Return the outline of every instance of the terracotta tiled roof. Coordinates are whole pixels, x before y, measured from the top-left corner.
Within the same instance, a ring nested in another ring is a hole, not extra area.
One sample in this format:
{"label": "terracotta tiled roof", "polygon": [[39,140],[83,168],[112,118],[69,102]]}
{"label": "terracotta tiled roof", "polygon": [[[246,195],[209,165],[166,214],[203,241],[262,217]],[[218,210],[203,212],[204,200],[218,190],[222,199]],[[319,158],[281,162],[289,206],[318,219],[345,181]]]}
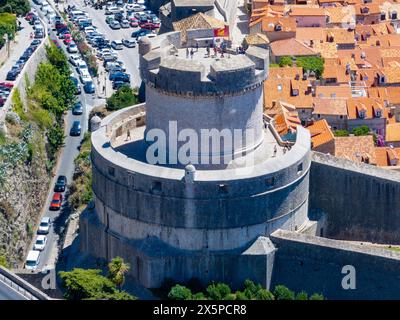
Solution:
{"label": "terracotta tiled roof", "polygon": [[316,97],[321,98],[330,98],[334,97],[339,98],[346,98],[348,99],[352,97],[351,93],[351,89],[348,85],[346,86],[317,86],[315,92]]}
{"label": "terracotta tiled roof", "polygon": [[[368,3],[370,4],[365,4],[355,5],[354,7],[357,15],[363,15],[380,14],[381,12],[381,11],[378,4],[372,3]],[[365,10],[365,14],[364,12],[363,10]]]}
{"label": "terracotta tiled roof", "polygon": [[332,141],[334,140],[334,136],[330,128],[330,127],[325,119],[324,119],[317,121],[312,124],[306,128],[310,131],[310,132],[312,144],[312,147],[315,148]]}
{"label": "terracotta tiled roof", "polygon": [[322,55],[320,56],[326,59],[333,58],[337,58],[338,56],[337,44],[336,43],[324,42],[322,43],[315,43],[313,48]]}
{"label": "terracotta tiled roof", "polygon": [[309,27],[299,28],[299,26],[296,30],[296,39],[300,40],[301,41],[305,41],[309,42],[311,40],[320,42],[325,40],[324,28],[316,27]]}
{"label": "terracotta tiled roof", "polygon": [[345,6],[341,7],[328,7],[325,9],[329,17],[329,22],[335,24],[341,24],[345,23],[350,24],[355,24],[355,11],[353,6]]}
{"label": "terracotta tiled roof", "polygon": [[288,67],[278,67],[270,68],[268,78],[271,79],[277,79],[286,78],[293,79],[298,75],[301,77],[303,74],[303,68],[301,67],[290,67],[286,66]]}
{"label": "terracotta tiled roof", "polygon": [[276,113],[274,117],[275,121],[275,127],[280,135],[284,135],[290,132],[295,132],[298,125],[301,125],[301,122],[298,116],[298,113],[295,106],[279,101],[274,108]]}
{"label": "terracotta tiled roof", "polygon": [[186,38],[186,31],[190,29],[214,29],[223,28],[226,26],[225,22],[200,12],[194,15],[189,17],[173,23],[173,27],[175,31],[181,31],[181,38],[185,40]]}
{"label": "terracotta tiled roof", "polygon": [[245,37],[245,41],[249,46],[252,45],[259,45],[268,44],[269,42],[269,40],[267,36],[263,34],[257,33],[255,34],[248,35]]}
{"label": "terracotta tiled roof", "polygon": [[361,98],[355,98],[347,100],[348,119],[358,119],[360,111],[363,110],[365,111],[365,119],[371,119],[375,117],[376,110],[381,110],[382,114],[382,117],[384,117],[384,103],[381,99],[373,98],[363,97]]}
{"label": "terracotta tiled roof", "polygon": [[262,20],[262,31],[267,32],[272,32],[276,31],[276,26],[280,25],[281,29],[279,32],[295,32],[296,30],[296,22],[295,18],[289,17],[282,17],[277,16],[273,17],[264,17]]}
{"label": "terracotta tiled roof", "polygon": [[376,158],[376,162],[377,166],[398,166],[400,163],[400,148],[382,147],[376,147],[375,150]]}
{"label": "terracotta tiled roof", "polygon": [[356,162],[364,162],[368,158],[370,164],[376,164],[375,148],[372,134],[366,136],[359,136],[339,137],[335,137],[335,156]]}
{"label": "terracotta tiled roof", "polygon": [[280,101],[291,104],[299,108],[312,108],[312,98],[311,91],[308,91],[309,80],[300,80],[295,84],[300,88],[297,96],[292,96],[292,86],[293,80],[289,78],[275,79],[268,78],[264,83],[264,104],[267,114],[269,109],[273,108],[273,105]]}
{"label": "terracotta tiled roof", "polygon": [[347,107],[346,102],[347,100],[343,98],[339,99],[319,98],[315,98],[313,99],[313,103],[314,109],[313,114],[328,115],[333,115],[337,116],[341,115],[343,116],[347,116]]}
{"label": "terracotta tiled roof", "polygon": [[272,53],[276,56],[306,56],[319,55],[316,51],[297,40],[293,38],[289,38],[291,39],[279,40],[274,42],[270,45]]}
{"label": "terracotta tiled roof", "polygon": [[392,62],[388,63],[388,66],[381,69],[382,72],[385,76],[385,82],[389,84],[396,84],[400,83],[400,62],[398,61],[390,61]]}
{"label": "terracotta tiled roof", "polygon": [[400,123],[396,123],[392,124],[388,124],[386,127],[386,138],[385,140],[389,142],[400,141]]}
{"label": "terracotta tiled roof", "polygon": [[330,37],[333,37],[333,42],[337,43],[338,44],[351,44],[355,43],[355,34],[353,30],[348,31],[350,30],[339,28],[326,28],[325,30],[326,36],[328,41]]}
{"label": "terracotta tiled roof", "polygon": [[288,14],[291,16],[326,16],[327,14],[327,12],[322,8],[315,8],[306,6],[302,7],[298,7],[293,7],[291,8],[291,12]]}

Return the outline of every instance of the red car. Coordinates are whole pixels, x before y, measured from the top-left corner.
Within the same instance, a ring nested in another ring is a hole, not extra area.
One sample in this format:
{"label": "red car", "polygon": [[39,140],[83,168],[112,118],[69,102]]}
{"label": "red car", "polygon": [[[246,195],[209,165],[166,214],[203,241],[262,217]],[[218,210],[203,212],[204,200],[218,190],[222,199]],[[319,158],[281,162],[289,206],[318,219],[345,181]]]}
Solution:
{"label": "red car", "polygon": [[3,87],[10,88],[10,89],[14,87],[14,84],[10,82],[0,82],[0,87]]}
{"label": "red car", "polygon": [[70,35],[69,37],[65,37],[63,41],[65,45],[67,45],[72,42],[72,38]]}
{"label": "red car", "polygon": [[61,193],[54,193],[50,206],[49,210],[60,210],[61,208],[62,201],[63,197]]}
{"label": "red car", "polygon": [[157,26],[157,25],[150,22],[145,23],[141,24],[140,25],[140,26],[142,29],[153,30],[157,29],[159,26]]}
{"label": "red car", "polygon": [[131,20],[130,22],[130,26],[135,28],[139,26],[139,24],[137,20]]}
{"label": "red car", "polygon": [[30,12],[26,14],[25,19],[26,21],[30,21],[32,18],[34,14],[31,12]]}

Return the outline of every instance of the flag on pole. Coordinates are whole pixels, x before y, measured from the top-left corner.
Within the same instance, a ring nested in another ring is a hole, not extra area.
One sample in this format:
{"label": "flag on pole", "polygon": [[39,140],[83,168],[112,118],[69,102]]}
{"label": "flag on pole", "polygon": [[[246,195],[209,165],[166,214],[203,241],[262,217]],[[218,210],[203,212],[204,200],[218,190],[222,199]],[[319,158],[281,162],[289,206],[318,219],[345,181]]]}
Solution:
{"label": "flag on pole", "polygon": [[223,28],[214,29],[214,37],[229,37],[229,26],[226,26]]}

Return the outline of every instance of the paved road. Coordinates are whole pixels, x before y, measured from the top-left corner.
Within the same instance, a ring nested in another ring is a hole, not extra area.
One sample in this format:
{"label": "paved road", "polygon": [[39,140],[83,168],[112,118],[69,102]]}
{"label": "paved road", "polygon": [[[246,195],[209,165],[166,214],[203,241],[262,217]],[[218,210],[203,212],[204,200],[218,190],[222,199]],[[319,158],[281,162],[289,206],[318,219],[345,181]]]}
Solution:
{"label": "paved road", "polygon": [[[48,235],[48,242],[41,254],[38,270],[42,269],[46,266],[53,266],[58,256],[58,248],[57,243],[59,239],[59,235],[63,230],[66,221],[70,213],[70,209],[64,203],[62,209],[59,211],[52,211],[48,210],[54,192],[53,191],[54,185],[56,180],[59,175],[64,175],[68,178],[68,183],[72,182],[74,167],[74,160],[79,153],[79,147],[84,134],[87,130],[87,119],[93,102],[95,98],[94,95],[85,95],[82,88],[82,93],[79,97],[83,107],[83,115],[79,116],[73,116],[71,110],[68,111],[64,119],[65,123],[65,145],[61,152],[56,173],[51,184],[45,205],[45,210],[43,216],[47,216],[51,218],[53,224]],[[69,131],[74,120],[80,120],[82,128],[82,133],[80,137],[72,137],[69,135]],[[49,35],[51,39],[57,39],[54,31],[52,31],[51,26],[48,24]],[[36,6],[36,10],[43,19],[43,20],[48,21],[43,16],[38,8]],[[66,49],[61,41],[58,41],[62,47],[66,53]],[[77,78],[77,72],[71,67],[71,68]],[[36,237],[32,240],[35,241]]]}
{"label": "paved road", "polygon": [[6,80],[6,76],[8,72],[11,68],[18,60],[24,51],[28,48],[32,41],[30,38],[30,34],[33,30],[32,26],[23,18],[19,18],[18,20],[21,21],[22,30],[18,31],[16,39],[17,43],[13,43],[11,46],[10,58],[8,58],[0,68],[0,82]]}
{"label": "paved road", "polygon": [[0,300],[27,300],[24,296],[20,294],[16,291],[1,281],[0,282]]}

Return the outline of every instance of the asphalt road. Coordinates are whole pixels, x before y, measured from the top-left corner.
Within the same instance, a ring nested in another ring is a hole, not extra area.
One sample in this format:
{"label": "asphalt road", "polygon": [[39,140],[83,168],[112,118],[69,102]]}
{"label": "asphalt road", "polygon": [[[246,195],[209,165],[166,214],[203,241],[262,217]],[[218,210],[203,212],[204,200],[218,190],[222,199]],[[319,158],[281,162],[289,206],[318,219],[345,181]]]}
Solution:
{"label": "asphalt road", "polygon": [[0,300],[27,300],[24,296],[20,294],[16,291],[1,281],[0,282]]}
{"label": "asphalt road", "polygon": [[[79,147],[83,138],[84,133],[88,130],[87,121],[91,106],[87,104],[95,100],[94,95],[86,95],[82,89],[82,93],[79,97],[83,107],[83,114],[79,116],[73,116],[71,110],[69,110],[64,118],[65,126],[65,145],[61,151],[56,174],[52,180],[45,205],[45,211],[43,216],[47,216],[51,218],[53,224],[48,235],[47,244],[40,256],[40,262],[38,268],[40,270],[47,266],[53,266],[58,255],[57,243],[59,239],[59,235],[63,230],[66,221],[70,213],[70,209],[65,204],[65,199],[60,211],[52,211],[48,210],[54,193],[53,190],[56,179],[60,175],[66,175],[69,184],[72,182],[74,167],[74,159],[79,155]],[[72,137],[68,134],[74,120],[80,120],[82,128],[82,133],[80,137]],[[49,35],[51,39],[57,39],[55,32],[51,30],[51,26],[48,25]],[[38,8],[34,5],[33,5],[43,20],[47,21]],[[66,48],[60,40],[59,42],[66,53]],[[75,70],[71,65],[71,71],[73,71],[76,77],[78,77]],[[33,242],[37,239],[35,236]]]}
{"label": "asphalt road", "polygon": [[[75,5],[80,9],[87,12],[92,20],[92,24],[98,28],[99,32],[105,34],[107,38],[111,41],[116,40],[127,39],[131,38],[131,33],[141,28],[131,28],[114,30],[110,28],[108,24],[105,22],[106,16],[104,13],[105,9],[101,10],[97,10],[90,6],[85,6],[83,0],[70,0],[68,4]],[[139,73],[139,62],[138,45],[134,48],[126,48],[125,46],[123,50],[115,50],[118,54],[119,60],[123,61],[126,67],[127,71],[125,71],[131,75],[131,87],[139,87],[141,83],[141,79]],[[108,96],[111,94],[107,94]]]}

